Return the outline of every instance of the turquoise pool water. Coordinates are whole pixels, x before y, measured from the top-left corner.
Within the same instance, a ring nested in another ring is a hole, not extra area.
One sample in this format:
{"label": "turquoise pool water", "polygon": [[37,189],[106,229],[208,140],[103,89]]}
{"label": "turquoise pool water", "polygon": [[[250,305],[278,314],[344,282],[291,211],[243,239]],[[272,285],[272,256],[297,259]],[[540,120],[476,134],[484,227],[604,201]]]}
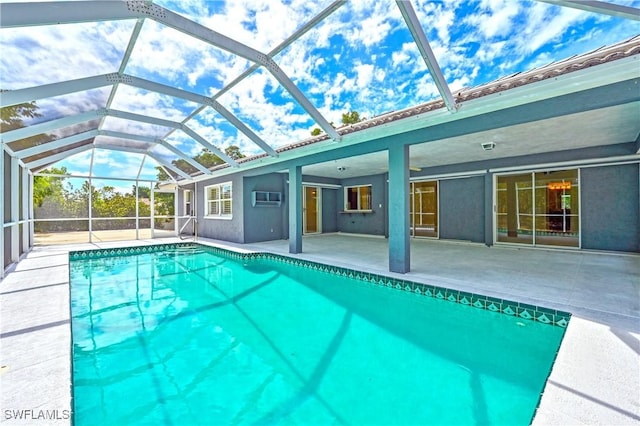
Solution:
{"label": "turquoise pool water", "polygon": [[304,425],[530,424],[564,332],[563,328],[432,297],[358,281],[331,273],[274,261],[266,256],[249,259],[203,249],[178,247],[152,253],[70,260],[73,350],[73,403],[75,425],[299,424]]}

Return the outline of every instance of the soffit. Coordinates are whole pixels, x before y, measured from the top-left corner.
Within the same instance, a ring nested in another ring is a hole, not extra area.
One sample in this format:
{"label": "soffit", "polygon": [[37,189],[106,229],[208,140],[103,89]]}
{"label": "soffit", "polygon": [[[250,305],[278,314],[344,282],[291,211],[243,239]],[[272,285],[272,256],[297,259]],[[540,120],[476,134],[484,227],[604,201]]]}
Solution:
{"label": "soffit", "polygon": [[[410,146],[410,165],[415,168],[425,169],[432,167],[544,153],[633,142],[640,133],[640,101],[512,126],[414,145]],[[388,172],[387,152],[383,151],[369,154],[324,162],[303,167],[303,174],[341,179]],[[481,145],[488,142],[495,142],[495,149],[486,152]]]}

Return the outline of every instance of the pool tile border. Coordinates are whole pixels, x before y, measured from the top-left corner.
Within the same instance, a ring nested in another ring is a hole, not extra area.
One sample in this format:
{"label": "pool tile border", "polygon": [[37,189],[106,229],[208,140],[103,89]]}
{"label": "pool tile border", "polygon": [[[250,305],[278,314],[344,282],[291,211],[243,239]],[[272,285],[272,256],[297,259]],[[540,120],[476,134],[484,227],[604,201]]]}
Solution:
{"label": "pool tile border", "polygon": [[544,324],[566,328],[571,317],[570,313],[529,304],[440,287],[351,269],[264,252],[242,253],[227,249],[190,242],[106,249],[99,249],[69,252],[69,260],[82,260],[160,252],[168,249],[183,248],[190,250],[194,248],[244,262],[256,260],[270,260],[289,265],[307,268],[325,273],[354,279],[367,284],[382,286],[469,306]]}

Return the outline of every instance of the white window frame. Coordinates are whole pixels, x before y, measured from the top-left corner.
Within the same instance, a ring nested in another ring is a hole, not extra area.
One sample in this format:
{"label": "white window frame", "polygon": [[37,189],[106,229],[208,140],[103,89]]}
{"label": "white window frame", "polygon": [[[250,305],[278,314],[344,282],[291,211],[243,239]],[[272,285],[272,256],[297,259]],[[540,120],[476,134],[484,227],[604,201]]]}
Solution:
{"label": "white window frame", "polygon": [[[209,219],[223,219],[228,220],[232,219],[233,189],[232,181],[205,186],[204,191],[205,207],[204,218]],[[215,187],[217,188],[219,196],[215,199],[210,199],[210,189]],[[229,201],[229,213],[223,213],[222,203]],[[223,198],[224,189],[227,185],[229,188],[229,198]],[[211,213],[214,205],[218,205],[218,213]]]}
{"label": "white window frame", "polygon": [[[371,212],[373,207],[373,197],[372,184],[365,184],[367,185],[362,185],[344,186],[344,212]],[[357,209],[350,209],[348,195],[349,189],[354,189],[352,188],[357,188]],[[360,189],[368,186],[369,190],[369,208],[362,208],[361,203],[361,196]]]}
{"label": "white window frame", "polygon": [[[515,168],[511,171],[507,171],[493,174],[493,193],[492,197],[493,211],[493,241],[494,245],[509,245],[519,247],[528,247],[559,248],[569,250],[577,250],[582,249],[582,220],[583,214],[581,173],[584,167],[597,167],[602,164],[598,164],[590,166],[569,165],[556,167],[530,166],[527,168]],[[513,175],[523,175],[527,174],[531,175],[532,189],[532,203],[534,207],[533,216],[534,225],[537,216],[540,216],[535,213],[535,189],[537,186],[535,179],[535,173],[558,171],[565,171],[569,170],[577,170],[578,192],[578,213],[576,217],[578,225],[578,246],[569,246],[549,245],[541,244],[536,241],[536,231],[533,232],[531,245],[517,242],[506,242],[498,240],[498,201],[497,194],[498,178]],[[509,170],[505,168],[495,170]]]}
{"label": "white window frame", "polygon": [[183,215],[186,216],[192,216],[193,208],[193,191],[191,190],[184,190],[183,195]]}

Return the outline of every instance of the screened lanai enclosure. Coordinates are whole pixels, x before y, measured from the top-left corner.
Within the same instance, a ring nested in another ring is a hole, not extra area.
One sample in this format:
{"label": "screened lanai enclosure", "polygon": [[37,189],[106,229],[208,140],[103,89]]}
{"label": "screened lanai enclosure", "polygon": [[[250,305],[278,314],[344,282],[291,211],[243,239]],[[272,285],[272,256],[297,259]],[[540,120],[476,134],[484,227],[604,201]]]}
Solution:
{"label": "screened lanai enclosure", "polygon": [[[195,234],[197,217],[225,219],[244,214],[242,220],[219,225],[249,241],[248,231],[274,233],[274,225],[254,225],[270,215],[283,232],[272,238],[296,238],[296,229],[320,232],[323,207],[316,209],[313,224],[298,214],[310,211],[313,198],[323,190],[325,201],[346,199],[333,213],[335,225],[324,223],[324,230],[337,229],[357,212],[350,225],[359,232],[356,221],[394,201],[371,193],[371,185],[347,181],[376,174],[391,187],[397,181],[392,162],[408,163],[399,196],[408,201],[400,216],[412,216],[411,236],[441,238],[439,216],[448,190],[441,180],[460,175],[439,170],[446,165],[465,163],[489,172],[480,162],[554,151],[585,150],[608,144],[617,164],[638,164],[638,93],[620,85],[637,77],[639,2],[550,0],[521,2],[453,2],[400,0],[393,2],[336,1],[308,2],[53,1],[0,3],[0,104],[2,111],[0,173],[3,272],[36,244],[129,240]],[[496,217],[494,242],[536,239],[536,217],[546,224],[538,243],[563,237],[564,245],[581,247],[578,172],[569,171],[573,185],[533,170],[522,179],[538,179],[545,191],[556,191],[543,212],[518,211],[512,223],[529,227],[529,234],[512,235],[507,213]],[[385,138],[453,122],[589,90],[582,110],[555,103],[539,108],[538,125],[526,129],[548,129],[543,142],[532,144],[521,143],[525,119],[481,118],[493,128],[433,133],[406,141],[406,153],[395,154]],[[606,141],[569,137],[558,117],[587,113],[579,117],[568,126],[594,125],[585,134],[609,135]],[[379,232],[396,244],[396,224],[409,236],[409,222],[396,222],[390,210]],[[268,187],[274,176],[282,176],[283,185],[305,187],[306,198]],[[508,204],[509,177],[496,179],[497,203]],[[590,82],[569,79],[561,88],[550,87],[561,75],[576,70]],[[617,61],[614,72],[588,72],[589,66]],[[546,84],[543,96],[517,87],[538,82]],[[265,207],[254,217],[249,209],[257,205],[281,207],[277,214]],[[249,189],[255,180],[262,182],[265,190]],[[419,173],[439,179],[421,182]],[[594,91],[611,94],[607,103]],[[482,97],[490,107],[473,102]],[[212,229],[209,236],[227,235]]]}

